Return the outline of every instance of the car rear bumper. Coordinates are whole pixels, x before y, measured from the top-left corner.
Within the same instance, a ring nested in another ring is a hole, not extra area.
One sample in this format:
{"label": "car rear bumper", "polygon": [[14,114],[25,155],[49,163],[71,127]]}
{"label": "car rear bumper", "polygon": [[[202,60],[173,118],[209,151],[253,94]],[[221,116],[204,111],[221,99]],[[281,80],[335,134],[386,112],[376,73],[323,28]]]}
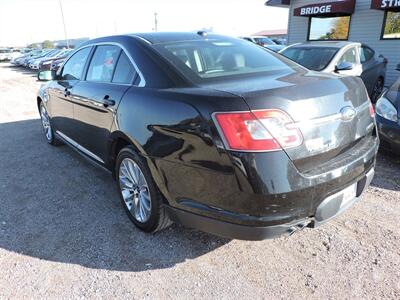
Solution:
{"label": "car rear bumper", "polygon": [[194,228],[209,233],[228,238],[247,240],[260,240],[274,238],[283,235],[290,235],[297,231],[307,227],[315,228],[339,215],[350,207],[360,199],[362,194],[369,187],[374,175],[374,168],[371,168],[360,180],[356,182],[357,192],[355,197],[343,204],[343,193],[340,191],[328,197],[320,203],[316,210],[315,215],[310,217],[282,224],[267,226],[250,226],[241,224],[237,224],[221,220],[216,219],[185,211],[168,206],[167,208],[169,215],[172,220],[188,227]]}

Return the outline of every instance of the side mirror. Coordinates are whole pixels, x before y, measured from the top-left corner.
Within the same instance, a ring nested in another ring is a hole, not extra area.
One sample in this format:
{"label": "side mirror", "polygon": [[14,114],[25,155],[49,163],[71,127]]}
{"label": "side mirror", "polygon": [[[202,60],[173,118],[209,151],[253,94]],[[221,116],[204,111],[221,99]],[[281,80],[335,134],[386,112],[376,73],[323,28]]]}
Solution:
{"label": "side mirror", "polygon": [[398,65],[397,63],[396,70],[399,71],[400,71],[400,62]]}
{"label": "side mirror", "polygon": [[352,70],[354,68],[354,64],[349,62],[342,62],[338,64],[335,68],[335,70],[336,72],[341,71],[345,71]]}
{"label": "side mirror", "polygon": [[54,71],[53,71],[46,70],[38,72],[38,73],[37,77],[39,81],[47,81],[54,80],[56,76],[54,75],[56,75]]}

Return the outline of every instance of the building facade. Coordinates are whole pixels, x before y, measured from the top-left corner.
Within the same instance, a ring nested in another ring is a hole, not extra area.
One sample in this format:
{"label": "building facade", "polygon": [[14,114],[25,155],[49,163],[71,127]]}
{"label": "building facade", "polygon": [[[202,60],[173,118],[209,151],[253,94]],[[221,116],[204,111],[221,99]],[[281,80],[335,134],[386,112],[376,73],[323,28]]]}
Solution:
{"label": "building facade", "polygon": [[400,63],[400,0],[286,0],[271,0],[266,3],[267,6],[289,7],[288,40],[289,45],[294,43],[318,40],[345,40],[365,43],[388,59],[388,63],[385,84],[390,85],[400,76],[399,72],[395,70],[398,63]]}

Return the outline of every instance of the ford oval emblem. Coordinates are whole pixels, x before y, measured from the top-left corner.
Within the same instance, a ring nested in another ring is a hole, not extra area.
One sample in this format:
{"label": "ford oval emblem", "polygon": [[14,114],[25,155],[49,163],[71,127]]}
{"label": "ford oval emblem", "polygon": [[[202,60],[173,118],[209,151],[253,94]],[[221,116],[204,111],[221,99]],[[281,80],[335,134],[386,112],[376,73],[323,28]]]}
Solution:
{"label": "ford oval emblem", "polygon": [[340,112],[341,116],[341,119],[346,122],[349,121],[351,121],[356,115],[357,114],[355,109],[349,106],[345,107],[343,107]]}

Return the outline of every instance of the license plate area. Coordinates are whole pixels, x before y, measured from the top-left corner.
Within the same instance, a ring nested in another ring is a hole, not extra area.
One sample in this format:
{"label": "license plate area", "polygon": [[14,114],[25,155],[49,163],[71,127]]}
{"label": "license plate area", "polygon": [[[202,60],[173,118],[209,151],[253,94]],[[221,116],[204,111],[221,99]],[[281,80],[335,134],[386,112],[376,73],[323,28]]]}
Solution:
{"label": "license plate area", "polygon": [[340,212],[344,210],[353,203],[356,198],[357,192],[357,182],[344,189],[330,196],[324,200],[322,202],[318,207],[316,211],[315,216],[316,221],[320,223],[325,222],[335,216]]}
{"label": "license plate area", "polygon": [[344,207],[355,198],[356,198],[357,190],[357,183],[355,183],[350,186],[342,190],[342,202],[340,206],[342,208]]}

